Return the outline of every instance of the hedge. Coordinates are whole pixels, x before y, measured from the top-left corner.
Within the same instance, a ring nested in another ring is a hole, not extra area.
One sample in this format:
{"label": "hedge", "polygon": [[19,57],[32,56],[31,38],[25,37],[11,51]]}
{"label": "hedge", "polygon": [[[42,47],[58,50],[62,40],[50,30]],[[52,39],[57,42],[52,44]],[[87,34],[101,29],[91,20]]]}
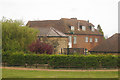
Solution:
{"label": "hedge", "polygon": [[120,61],[120,60],[117,55],[55,55],[39,54],[25,54],[21,52],[15,52],[11,54],[5,53],[4,52],[2,56],[3,58],[3,63],[7,63],[7,65],[16,66],[16,65],[19,66],[25,66],[27,64],[29,66],[41,64],[47,64],[51,67],[55,68],[64,67],[69,68],[71,67],[84,69],[91,68],[118,68],[120,65],[119,66],[118,61]]}
{"label": "hedge", "polygon": [[7,63],[8,63],[8,65],[21,66],[25,64],[25,60],[24,53],[22,52],[16,52],[14,53],[10,55],[9,55]]}

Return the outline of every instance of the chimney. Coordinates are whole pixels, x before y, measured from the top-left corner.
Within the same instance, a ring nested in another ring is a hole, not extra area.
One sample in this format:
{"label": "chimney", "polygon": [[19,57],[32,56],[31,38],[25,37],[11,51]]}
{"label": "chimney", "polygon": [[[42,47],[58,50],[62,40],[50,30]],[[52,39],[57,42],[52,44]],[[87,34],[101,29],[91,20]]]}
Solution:
{"label": "chimney", "polygon": [[78,29],[80,32],[80,21],[78,21]]}
{"label": "chimney", "polygon": [[77,20],[77,18],[76,18],[72,18],[70,19]]}

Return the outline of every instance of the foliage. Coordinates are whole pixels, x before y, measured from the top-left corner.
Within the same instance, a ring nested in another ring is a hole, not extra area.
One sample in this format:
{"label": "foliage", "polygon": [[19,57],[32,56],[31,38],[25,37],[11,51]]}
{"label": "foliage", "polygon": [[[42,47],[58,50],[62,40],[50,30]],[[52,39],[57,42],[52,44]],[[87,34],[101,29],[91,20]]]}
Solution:
{"label": "foliage", "polygon": [[[23,54],[22,52],[18,53],[20,52],[15,52],[17,53],[9,54],[9,57],[8,54],[7,54],[5,55],[5,53],[4,52],[3,58],[3,62],[5,62],[9,64],[10,65],[22,65],[26,64],[30,66],[34,65],[35,64],[47,64],[52,67],[55,68],[63,67],[70,68],[70,67],[77,68],[86,69],[93,68],[91,69],[95,68],[93,69],[100,68],[115,68],[119,67],[118,63],[120,60],[117,55],[55,55],[39,54]],[[8,56],[6,58],[6,55]]]}
{"label": "foliage", "polygon": [[9,57],[11,52],[9,51],[5,51],[7,52],[2,51],[2,61],[4,64],[5,67],[5,63],[8,63]]}
{"label": "foliage", "polygon": [[40,42],[39,40],[38,40],[34,42],[28,46],[28,48],[31,52],[35,52],[37,54],[41,54],[45,53],[48,54],[52,54],[53,50],[53,49],[52,45],[51,45],[47,43]]}
{"label": "foliage", "polygon": [[58,39],[56,39],[52,40],[47,37],[42,37],[42,41],[45,43],[49,43],[49,44],[53,45],[54,51],[55,54],[57,51],[57,47],[59,46]]}
{"label": "foliage", "polygon": [[40,64],[48,64],[51,57],[50,55],[44,54],[39,54],[37,58],[37,63]]}
{"label": "foliage", "polygon": [[2,19],[1,23],[2,21],[2,47],[3,51],[15,51],[13,52],[18,51],[26,51],[27,49],[28,44],[29,44],[34,41],[37,37],[36,35],[38,31],[34,29],[30,28],[26,26],[22,26],[22,22],[18,20],[13,20],[9,19],[11,20],[3,19]]}
{"label": "foliage", "polygon": [[25,63],[31,66],[32,65],[37,63],[37,57],[39,57],[35,54],[25,54],[24,58],[25,56]]}
{"label": "foliage", "polygon": [[99,31],[100,32],[104,35],[104,33],[100,25],[98,25],[97,28]]}
{"label": "foliage", "polygon": [[101,56],[101,60],[100,60],[103,67],[112,68],[117,67],[118,61],[117,60],[118,56],[110,55],[106,55],[108,56]]}
{"label": "foliage", "polygon": [[7,63],[9,64],[7,65],[11,65],[18,66],[26,64],[25,63],[25,61],[24,52],[15,52],[11,54],[10,53]]}
{"label": "foliage", "polygon": [[83,55],[77,56],[79,55],[61,55],[55,56],[56,55],[52,56],[53,58],[52,57],[49,63],[51,66],[58,67],[73,67],[86,68],[97,68],[99,65],[97,59],[95,55],[91,55],[87,56]]}

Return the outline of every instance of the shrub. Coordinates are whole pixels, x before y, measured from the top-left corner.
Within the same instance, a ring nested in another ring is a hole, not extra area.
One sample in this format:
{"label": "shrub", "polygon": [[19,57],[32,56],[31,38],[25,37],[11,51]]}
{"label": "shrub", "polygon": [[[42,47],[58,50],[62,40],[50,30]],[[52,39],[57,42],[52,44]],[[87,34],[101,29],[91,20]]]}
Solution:
{"label": "shrub", "polygon": [[31,52],[35,52],[37,54],[41,54],[45,53],[48,54],[52,54],[53,50],[53,46],[47,43],[40,42],[39,40],[36,41],[32,43],[32,44],[28,46],[28,48]]}
{"label": "shrub", "polygon": [[10,55],[8,58],[8,62],[7,60],[8,64],[8,65],[17,66],[24,65],[25,64],[24,53],[22,52],[15,52],[11,54]]}
{"label": "shrub", "polygon": [[120,54],[117,59],[117,65],[119,69],[120,67]]}
{"label": "shrub", "polygon": [[37,60],[38,56],[35,54],[26,54],[24,55],[25,59],[25,63],[29,65],[30,65],[30,68],[33,64],[37,64]]}
{"label": "shrub", "polygon": [[116,68],[120,66],[118,63],[119,63],[120,59],[117,55],[56,55],[40,54],[23,54],[23,52],[15,52],[12,54],[7,54],[10,52],[3,52],[3,61],[4,63],[8,63],[9,65],[16,66],[16,65],[19,66],[26,64],[28,64],[30,67],[35,64],[37,65],[38,64],[47,64],[52,67],[54,68],[57,67],[63,67],[70,68],[68,67],[79,68],[85,69],[92,68]]}
{"label": "shrub", "polygon": [[99,67],[99,61],[97,60],[97,56],[95,55],[89,55],[84,57],[85,59],[84,63],[85,61],[85,68],[95,68]]}
{"label": "shrub", "polygon": [[8,63],[8,60],[11,52],[9,51],[5,51],[7,52],[2,51],[2,62],[4,65],[5,67],[5,63]]}
{"label": "shrub", "polygon": [[38,56],[37,60],[38,64],[48,64],[50,59],[50,55],[45,54],[42,54],[38,55]]}
{"label": "shrub", "polygon": [[105,55],[107,56],[103,56],[101,60],[102,66],[106,68],[112,68],[117,67],[118,62],[117,59],[118,57],[114,55]]}
{"label": "shrub", "polygon": [[50,61],[49,60],[49,65],[53,67],[72,67],[87,68],[99,68],[103,67],[108,68],[116,68],[117,66],[118,61],[118,57],[113,55],[86,55],[88,56],[83,55],[77,56],[79,55],[59,55],[55,56],[57,55],[52,55]]}

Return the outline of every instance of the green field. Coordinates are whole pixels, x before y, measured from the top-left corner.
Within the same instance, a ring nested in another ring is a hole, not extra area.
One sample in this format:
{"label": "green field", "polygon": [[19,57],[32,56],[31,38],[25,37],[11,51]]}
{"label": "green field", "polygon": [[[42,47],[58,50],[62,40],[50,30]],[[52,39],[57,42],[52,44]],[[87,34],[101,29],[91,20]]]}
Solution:
{"label": "green field", "polygon": [[44,71],[30,70],[21,70],[7,69],[3,69],[2,73],[2,77],[5,78],[117,78],[118,76],[118,72],[116,71]]}

